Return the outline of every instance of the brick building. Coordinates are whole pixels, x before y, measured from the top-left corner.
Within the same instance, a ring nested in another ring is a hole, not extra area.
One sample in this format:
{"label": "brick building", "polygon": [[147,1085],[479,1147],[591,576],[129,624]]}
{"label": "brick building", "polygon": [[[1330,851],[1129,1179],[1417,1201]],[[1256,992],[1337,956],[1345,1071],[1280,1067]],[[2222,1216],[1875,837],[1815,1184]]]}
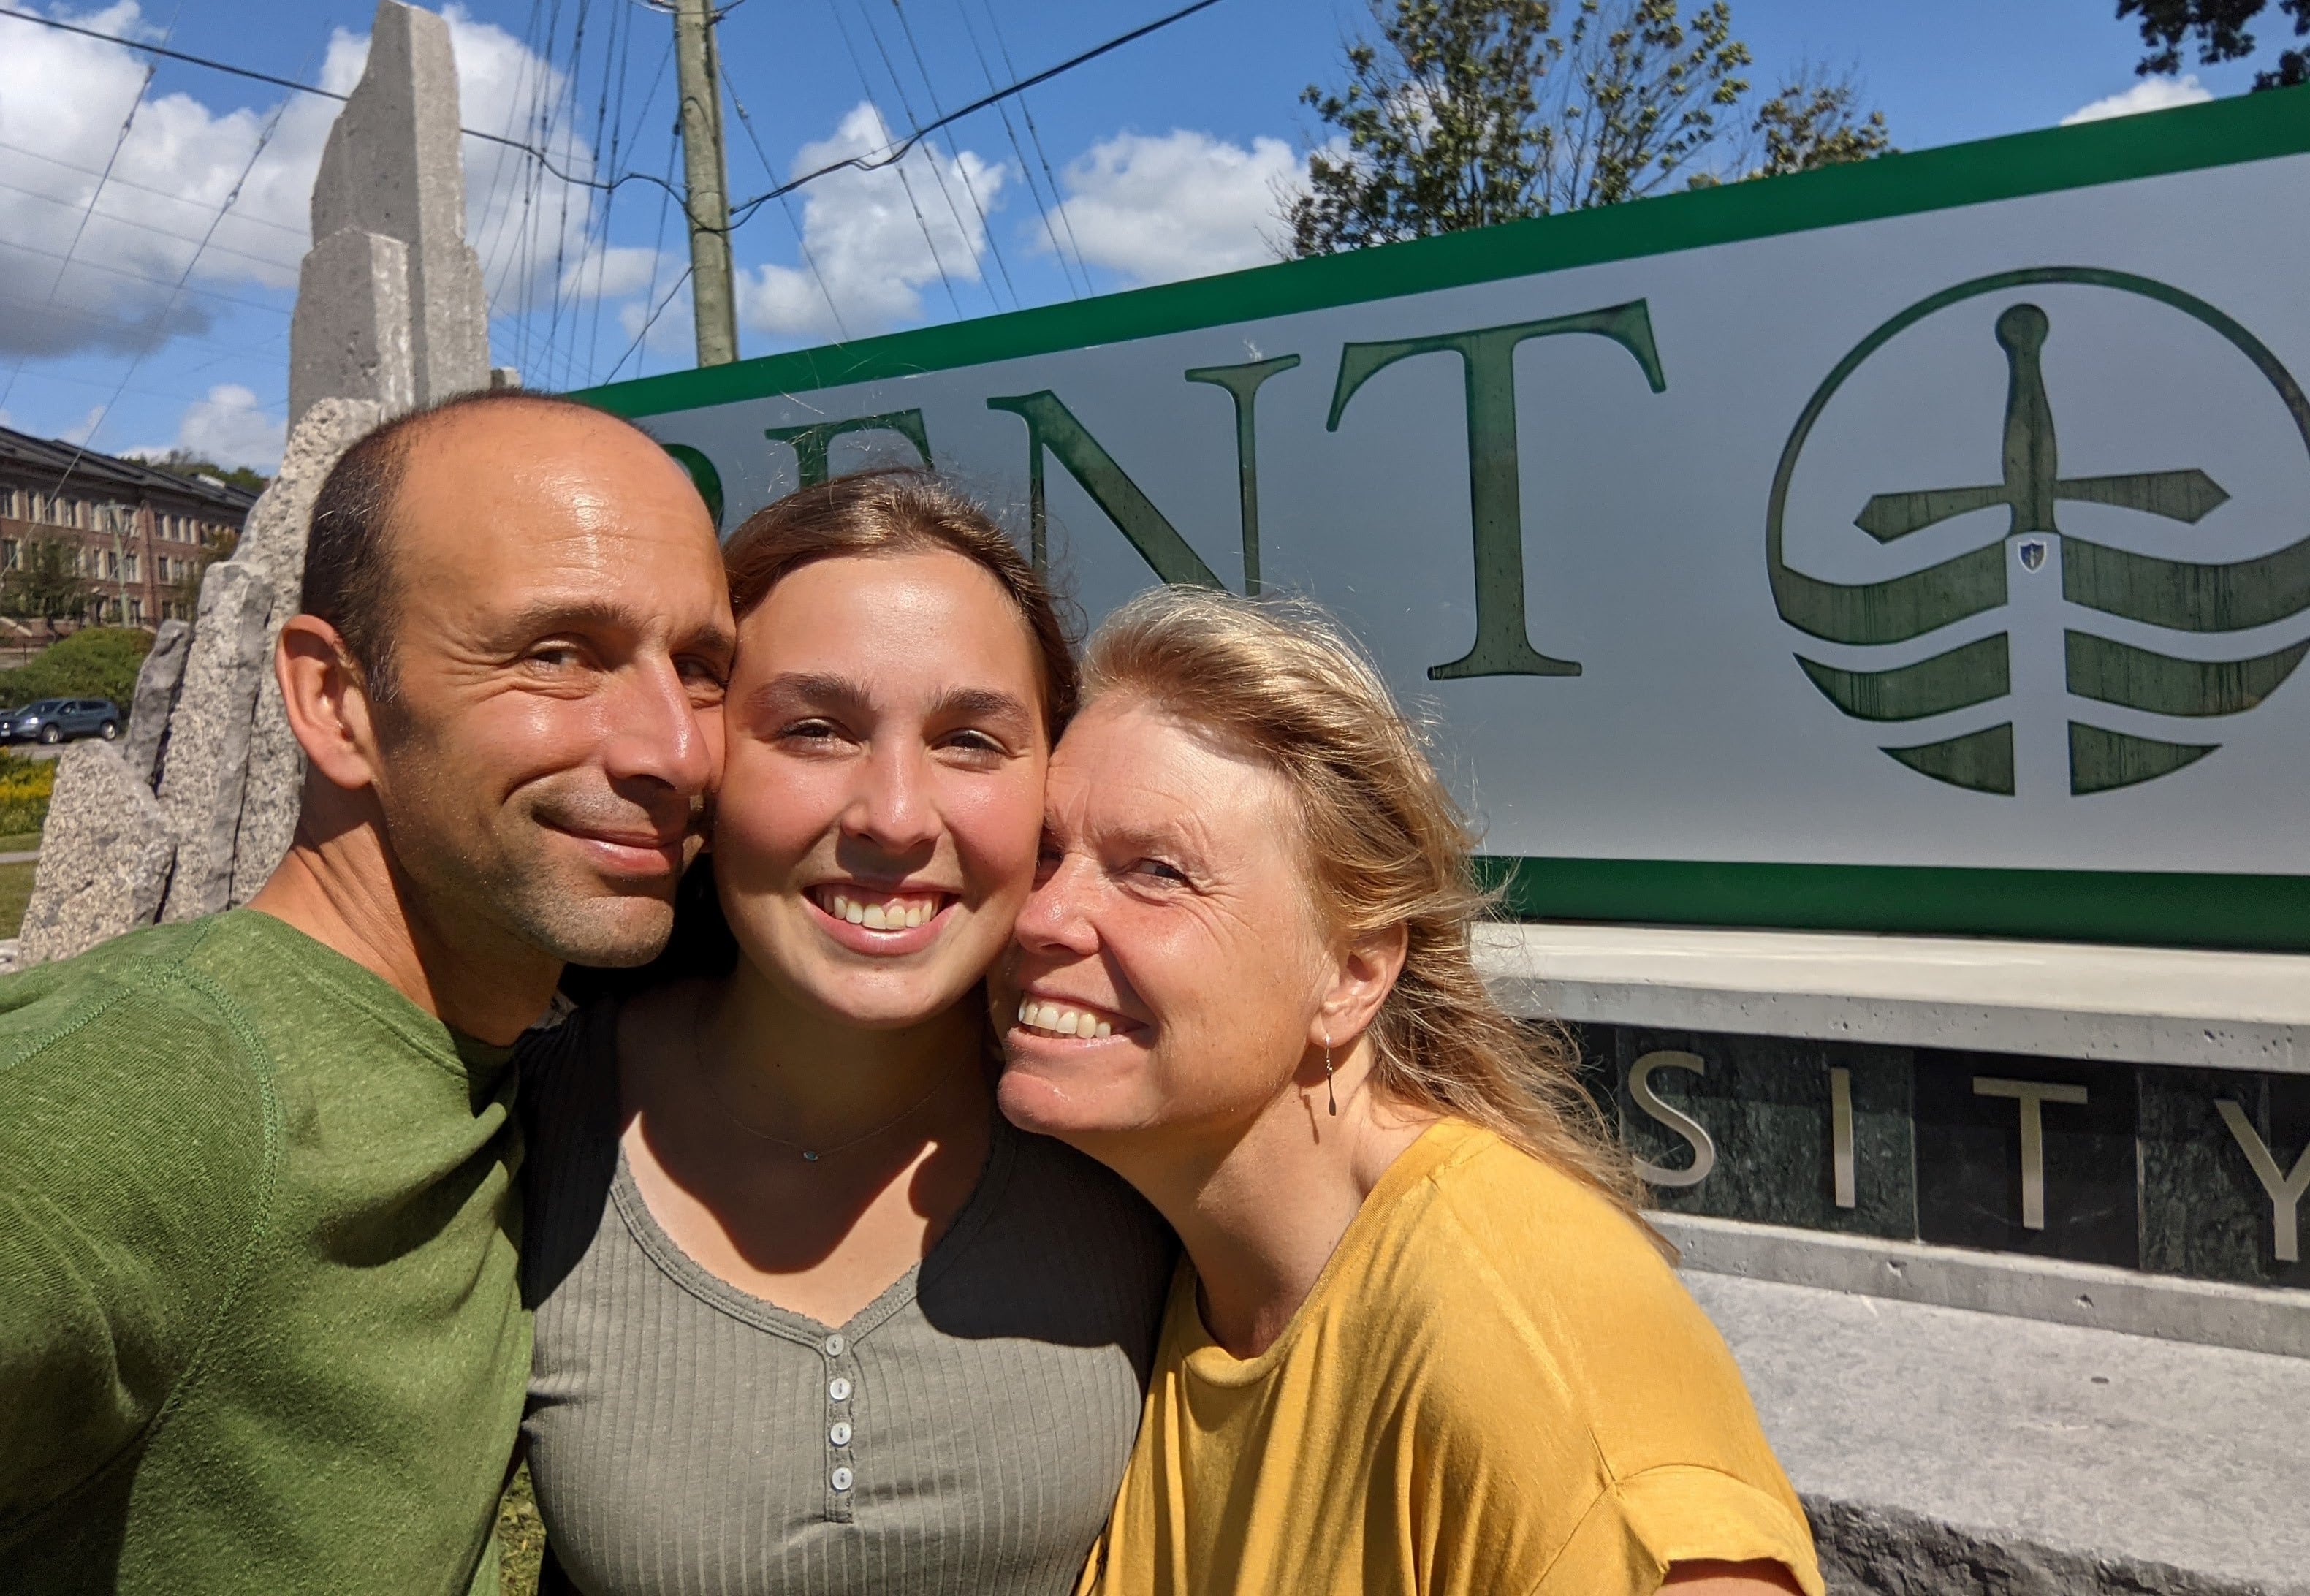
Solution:
{"label": "brick building", "polygon": [[[18,568],[28,545],[42,541],[63,542],[99,601],[89,620],[152,629],[163,618],[191,618],[191,585],[202,553],[239,534],[256,495],[213,479],[179,476],[134,460],[115,457],[0,428],[0,571]],[[44,622],[0,617],[0,638],[24,642],[48,633]]]}

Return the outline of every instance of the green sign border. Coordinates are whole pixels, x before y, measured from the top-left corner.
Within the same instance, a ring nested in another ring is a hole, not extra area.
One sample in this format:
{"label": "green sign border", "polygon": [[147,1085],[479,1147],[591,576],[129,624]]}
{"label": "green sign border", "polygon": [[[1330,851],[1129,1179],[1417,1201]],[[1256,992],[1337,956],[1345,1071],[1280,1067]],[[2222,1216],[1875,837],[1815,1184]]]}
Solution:
{"label": "green sign border", "polygon": [[1750,182],[1164,285],[581,390],[575,396],[630,419],[1016,359],[1567,269],[2310,152],[2310,86],[1967,143],[1764,181]]}
{"label": "green sign border", "polygon": [[2014,938],[2289,952],[2310,951],[2310,877],[2234,874],[1566,858],[1492,857],[1483,862],[1489,881],[1504,888],[1502,907],[1515,918]]}
{"label": "green sign border", "polygon": [[[2310,152],[2310,86],[1900,155],[1768,181],[1746,183],[1111,295],[583,390],[573,395],[624,417],[643,417],[1055,352],[1644,256]],[[2310,876],[1499,857],[1488,861],[1509,912],[1528,918],[1967,935],[2310,951]]]}

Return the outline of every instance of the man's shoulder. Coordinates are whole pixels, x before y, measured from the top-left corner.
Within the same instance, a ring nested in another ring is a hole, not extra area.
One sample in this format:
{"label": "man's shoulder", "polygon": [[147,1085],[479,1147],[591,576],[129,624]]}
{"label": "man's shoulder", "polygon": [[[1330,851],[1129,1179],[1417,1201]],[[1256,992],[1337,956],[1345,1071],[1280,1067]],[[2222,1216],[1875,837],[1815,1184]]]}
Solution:
{"label": "man's shoulder", "polygon": [[[74,957],[0,977],[0,1060],[92,1026],[111,1029],[135,1028],[179,1012],[198,1024],[198,1016],[221,1025],[237,1007],[214,978],[221,921],[212,919],[142,929],[110,940]],[[148,1045],[166,1045],[165,1035],[150,1038]]]}
{"label": "man's shoulder", "polygon": [[[135,931],[69,959],[0,977],[0,1101],[19,1125],[48,1119],[74,1126],[74,1145],[109,1143],[108,1123],[161,1143],[190,1126],[260,1116],[267,1091],[263,1048],[238,1006],[208,968],[217,927],[206,921]],[[219,1157],[236,1137],[208,1149]]]}

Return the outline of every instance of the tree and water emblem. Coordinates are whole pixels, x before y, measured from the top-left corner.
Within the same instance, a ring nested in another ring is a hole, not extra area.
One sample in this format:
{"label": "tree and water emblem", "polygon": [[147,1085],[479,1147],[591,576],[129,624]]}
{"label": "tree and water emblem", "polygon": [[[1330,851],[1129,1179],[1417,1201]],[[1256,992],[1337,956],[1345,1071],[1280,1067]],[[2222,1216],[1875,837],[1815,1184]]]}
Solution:
{"label": "tree and water emblem", "polygon": [[[2207,733],[2156,737],[2114,709],[2208,725],[2254,709],[2288,679],[2310,648],[2310,638],[2246,655],[2207,646],[2214,639],[2283,621],[2310,609],[2310,535],[2258,558],[2213,564],[2115,546],[2063,528],[2064,506],[2106,506],[2149,518],[2153,542],[2188,533],[2231,497],[2205,470],[2190,467],[2107,475],[2064,475],[2042,360],[2059,332],[2045,308],[2024,298],[1977,320],[2002,352],[2008,377],[1998,481],[1874,493],[1853,522],[1880,547],[1977,511],[1988,541],[1924,568],[1863,584],[1826,580],[1793,568],[1785,559],[1784,525],[1797,466],[1818,421],[1853,374],[1906,329],[1967,301],[2048,285],[2074,285],[2141,297],[2180,311],[2215,332],[2256,369],[2287,410],[2294,434],[2310,461],[2310,406],[2300,386],[2263,344],[2222,311],[2173,286],[2130,273],[2073,266],[2008,272],[1960,283],[1899,312],[1853,349],[1815,392],[1785,446],[1772,489],[1767,534],[1767,571],[1780,616],[1808,637],[1847,646],[1891,648],[2014,605],[2007,628],[1882,670],[1845,668],[1797,651],[1795,660],[1816,688],[1846,716],[1886,728],[1885,754],[1932,779],[1988,794],[2016,793],[2016,716],[1930,742],[1899,738],[1899,724],[1998,703],[2014,695],[2015,628],[2058,615],[2070,794],[2083,796],[2152,781],[2196,762],[2221,746]],[[2057,577],[2061,607],[2014,601],[2035,594]],[[2180,652],[2143,646],[2162,631]]]}

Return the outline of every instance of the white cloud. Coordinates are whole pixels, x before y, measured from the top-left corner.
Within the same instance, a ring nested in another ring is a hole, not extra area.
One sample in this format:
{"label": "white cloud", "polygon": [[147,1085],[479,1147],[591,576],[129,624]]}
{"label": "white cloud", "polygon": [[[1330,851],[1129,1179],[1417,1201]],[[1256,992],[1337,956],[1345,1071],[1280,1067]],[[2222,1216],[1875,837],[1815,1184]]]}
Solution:
{"label": "white cloud", "polygon": [[1194,130],[1177,129],[1160,138],[1127,133],[1102,142],[1070,164],[1064,174],[1065,226],[1088,262],[1114,270],[1133,284],[1167,282],[1254,266],[1276,258],[1268,240],[1281,231],[1276,214],[1280,191],[1304,180],[1304,162],[1281,139],[1256,137],[1248,150]]}
{"label": "white cloud", "polygon": [[190,403],[180,420],[177,437],[171,445],[152,446],[123,451],[131,457],[154,459],[175,448],[225,466],[248,465],[268,473],[279,467],[285,435],[285,419],[265,413],[253,390],[234,383],[211,386],[206,399]]}
{"label": "white cloud", "polygon": [[[337,105],[314,95],[219,111],[181,92],[143,99],[124,142],[120,127],[145,78],[145,63],[125,46],[15,23],[0,66],[0,356],[54,357],[91,351],[122,353],[141,350],[157,334],[204,334],[216,318],[214,299],[172,291],[192,265],[192,289],[292,289],[308,239],[310,190]],[[500,311],[552,291],[569,263],[586,257],[594,195],[539,170],[524,153],[470,138],[464,143],[469,232]],[[457,5],[447,6],[465,126],[534,138],[534,107],[567,101],[567,80],[503,29],[472,19]],[[322,87],[350,92],[366,63],[368,38],[336,30],[318,77]],[[546,143],[562,170],[589,178],[594,158],[566,114]],[[71,20],[124,38],[153,36],[135,0]],[[241,193],[194,265],[195,251],[237,181]],[[98,189],[108,160],[113,175]]]}
{"label": "white cloud", "polygon": [[675,289],[676,277],[669,274],[664,286],[654,295],[628,300],[618,308],[618,320],[627,343],[639,343],[643,349],[656,355],[673,356],[693,352],[695,335],[692,306],[687,284]]}
{"label": "white cloud", "polygon": [[560,291],[569,299],[621,299],[644,292],[659,281],[659,274],[666,265],[656,249],[649,247],[595,245],[564,268]]}
{"label": "white cloud", "polygon": [[[801,229],[811,265],[765,265],[738,278],[739,313],[747,328],[786,337],[856,335],[882,330],[922,316],[922,291],[944,274],[957,282],[977,282],[988,239],[978,208],[995,209],[1006,171],[967,149],[957,159],[940,155],[926,141],[893,166],[868,171],[844,171],[816,180],[804,190]],[[791,169],[797,175],[847,158],[878,154],[892,142],[886,123],[873,104],[863,101],[845,117],[832,138],[803,146]]]}
{"label": "white cloud", "polygon": [[2061,119],[2063,126],[2204,102],[2214,97],[2193,73],[2177,79],[2170,76],[2144,78],[2124,91],[2091,102]]}

